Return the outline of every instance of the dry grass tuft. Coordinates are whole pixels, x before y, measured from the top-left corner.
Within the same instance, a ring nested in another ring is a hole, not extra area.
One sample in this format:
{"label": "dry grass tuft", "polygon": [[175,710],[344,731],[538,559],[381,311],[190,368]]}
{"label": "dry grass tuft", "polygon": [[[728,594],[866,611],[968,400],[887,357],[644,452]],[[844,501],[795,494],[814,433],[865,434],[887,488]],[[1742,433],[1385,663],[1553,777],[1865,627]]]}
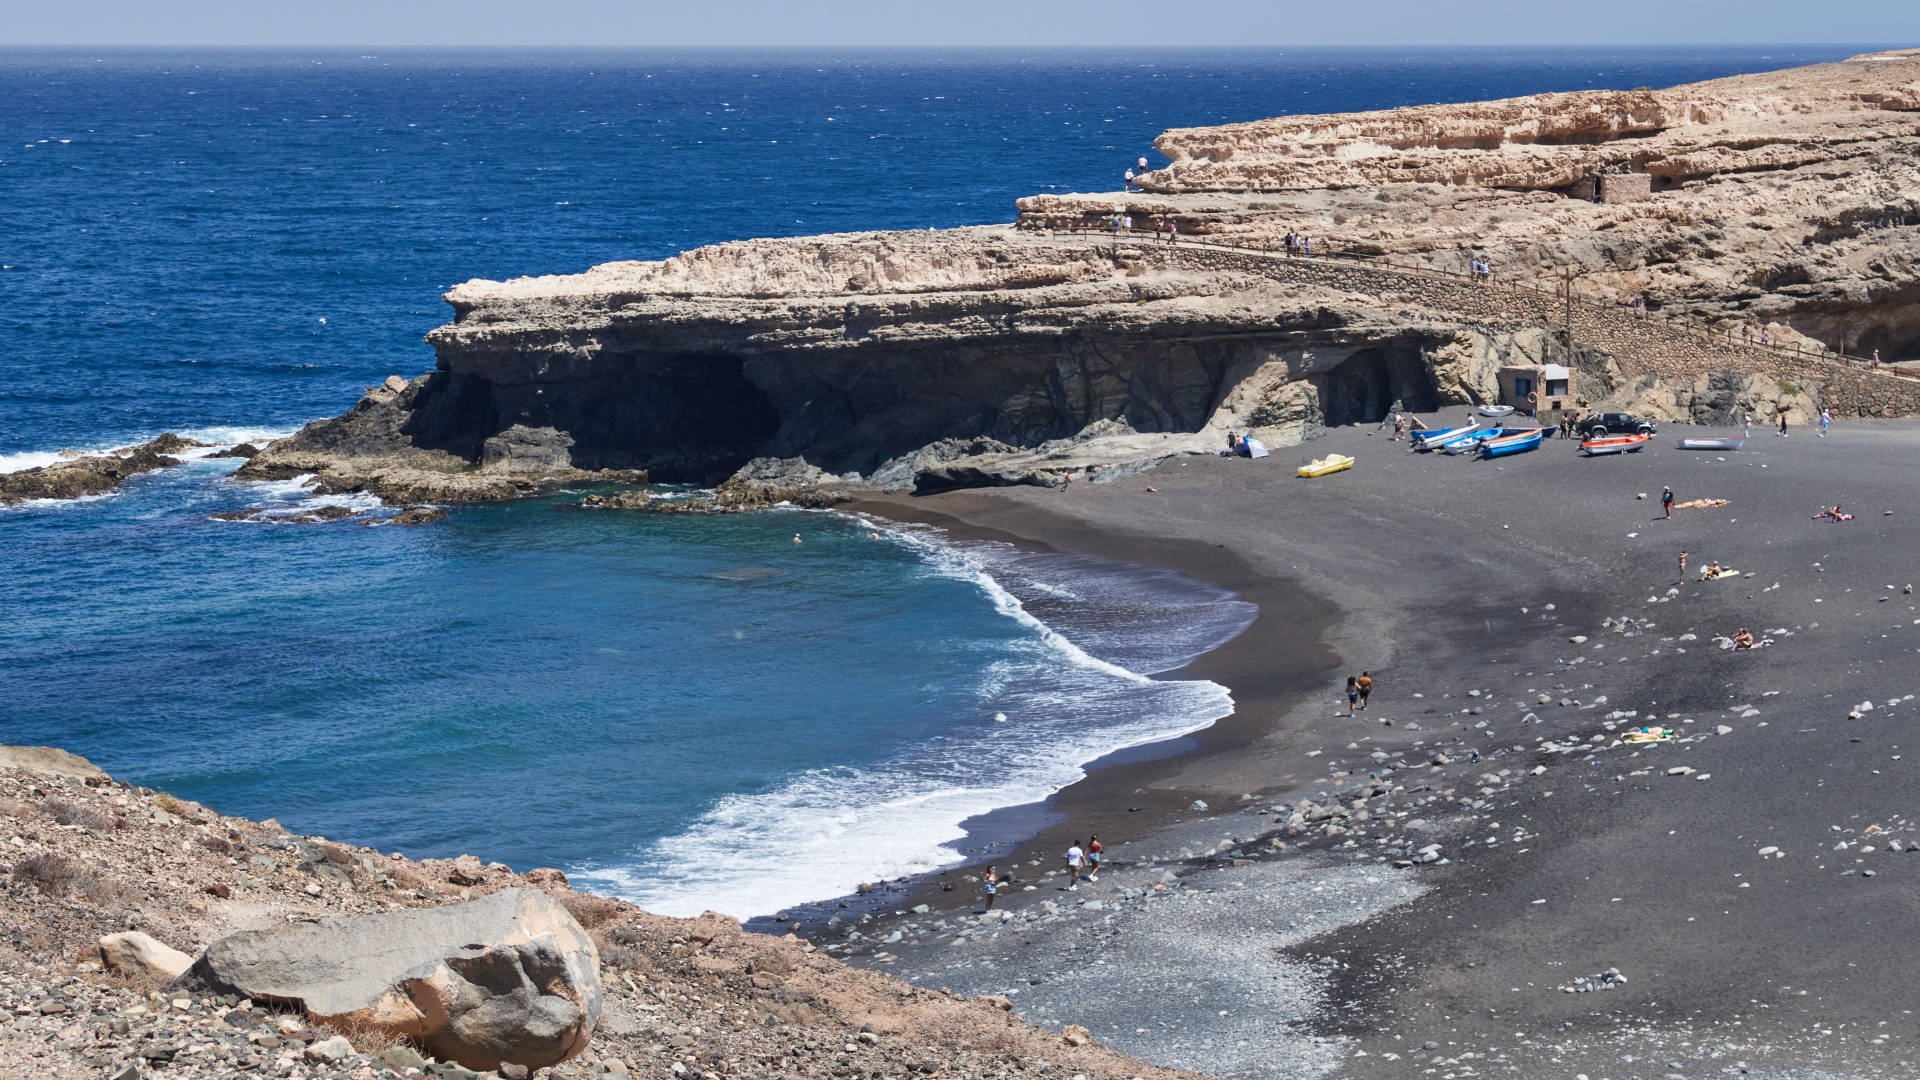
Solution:
{"label": "dry grass tuft", "polygon": [[626,907],[620,902],[609,898],[574,892],[561,899],[562,904],[585,929],[591,930],[625,918],[629,915]]}
{"label": "dry grass tuft", "polygon": [[377,1055],[390,1048],[406,1043],[405,1038],[389,1030],[362,1023],[352,1023],[338,1021],[314,1025],[317,1027],[345,1037],[360,1054]]}
{"label": "dry grass tuft", "polygon": [[40,804],[40,811],[62,825],[77,826],[91,831],[100,832],[112,829],[113,819],[95,810],[62,799],[50,799]]}
{"label": "dry grass tuft", "polygon": [[14,865],[13,872],[16,880],[33,886],[45,896],[77,895],[97,904],[104,905],[118,899],[122,892],[115,884],[103,878],[80,861],[54,853],[41,853],[27,857]]}

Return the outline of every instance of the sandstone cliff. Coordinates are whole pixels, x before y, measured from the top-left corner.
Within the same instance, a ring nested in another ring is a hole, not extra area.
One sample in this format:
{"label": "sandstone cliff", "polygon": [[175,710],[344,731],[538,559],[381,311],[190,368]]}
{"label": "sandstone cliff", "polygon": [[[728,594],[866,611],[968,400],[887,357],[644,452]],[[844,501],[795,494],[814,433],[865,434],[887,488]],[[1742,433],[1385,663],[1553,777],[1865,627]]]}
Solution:
{"label": "sandstone cliff", "polygon": [[[814,467],[889,484],[1055,483],[1072,474],[1220,447],[1226,431],[1253,430],[1278,446],[1304,441],[1325,425],[1377,420],[1389,410],[1488,400],[1498,364],[1519,359],[1578,365],[1586,405],[1633,402],[1671,419],[1724,420],[1735,412],[1832,407],[1847,415],[1887,415],[1920,410],[1915,383],[1844,361],[1840,351],[1900,358],[1920,350],[1920,56],[1902,53],[1661,90],[1581,93],[1170,131],[1159,142],[1172,164],[1146,176],[1146,194],[1041,195],[1019,201],[1019,224],[922,233],[868,233],[721,244],[657,262],[610,263],[576,275],[464,283],[446,294],[456,319],[428,337],[439,359],[433,375],[374,393],[354,413],[268,447],[241,476],[318,471],[333,483],[432,499],[435,484],[490,498],[532,489],[540,479],[643,467],[657,479],[715,481],[753,457],[804,458]],[[1090,236],[1119,206],[1135,217],[1136,237]],[[1278,241],[1292,232],[1316,237],[1315,258],[1288,258]],[[1493,261],[1491,285],[1459,277],[1469,257]],[[1160,243],[1148,233],[1177,221],[1183,244]],[[1571,308],[1555,290],[1575,280]]]}

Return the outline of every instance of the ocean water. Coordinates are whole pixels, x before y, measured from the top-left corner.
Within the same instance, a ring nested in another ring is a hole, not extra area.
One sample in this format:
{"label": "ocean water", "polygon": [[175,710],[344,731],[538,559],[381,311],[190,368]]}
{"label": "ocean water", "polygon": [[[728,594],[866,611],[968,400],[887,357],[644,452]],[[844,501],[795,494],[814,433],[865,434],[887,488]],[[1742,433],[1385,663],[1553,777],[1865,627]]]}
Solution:
{"label": "ocean water", "polygon": [[[378,515],[371,499],[318,499],[298,484],[235,485],[229,461],[200,459],[95,499],[0,508],[0,742],[62,744],[129,778],[234,812],[418,857],[472,852],[519,866],[556,865],[664,911],[757,914],[957,859],[963,819],[1046,796],[1106,752],[1195,730],[1231,710],[1224,687],[1167,674],[1246,627],[1254,613],[1222,591],[1158,571],[1005,548],[801,511],[695,521],[569,511],[563,498],[460,510],[422,530],[213,521],[219,510],[335,502]],[[365,385],[432,365],[420,335],[447,318],[437,294],[459,280],[572,271],[742,237],[1010,221],[1015,197],[1043,190],[1106,190],[1164,127],[1591,87],[1655,86],[1844,57],[1867,46],[1667,49],[679,52],[0,50],[0,472],[49,462],[60,450],[121,446],[171,429],[219,443],[267,437],[347,408]]]}

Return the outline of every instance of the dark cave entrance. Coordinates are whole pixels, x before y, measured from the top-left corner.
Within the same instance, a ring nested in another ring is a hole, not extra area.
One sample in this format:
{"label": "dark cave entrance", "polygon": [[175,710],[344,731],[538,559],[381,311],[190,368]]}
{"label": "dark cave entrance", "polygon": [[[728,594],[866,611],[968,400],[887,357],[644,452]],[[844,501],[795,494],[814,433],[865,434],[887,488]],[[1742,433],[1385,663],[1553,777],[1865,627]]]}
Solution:
{"label": "dark cave entrance", "polygon": [[1380,422],[1396,407],[1415,412],[1433,411],[1440,406],[1437,389],[1430,369],[1417,347],[1388,345],[1362,349],[1315,379],[1322,406],[1323,424],[1328,427]]}

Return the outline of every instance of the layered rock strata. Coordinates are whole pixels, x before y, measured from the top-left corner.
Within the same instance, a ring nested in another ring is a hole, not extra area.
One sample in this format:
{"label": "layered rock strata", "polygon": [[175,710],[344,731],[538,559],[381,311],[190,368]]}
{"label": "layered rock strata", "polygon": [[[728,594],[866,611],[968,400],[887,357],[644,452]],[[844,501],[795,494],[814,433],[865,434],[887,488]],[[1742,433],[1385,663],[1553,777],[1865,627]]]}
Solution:
{"label": "layered rock strata", "polygon": [[[867,233],[721,244],[657,262],[610,263],[576,275],[464,283],[446,294],[456,319],[428,337],[439,359],[434,374],[377,389],[352,412],[269,447],[240,470],[243,477],[319,472],[324,484],[413,499],[496,498],[539,489],[547,478],[619,478],[602,470],[645,469],[655,479],[715,482],[755,457],[785,459],[845,481],[920,488],[1112,478],[1172,454],[1217,451],[1230,431],[1252,431],[1274,446],[1302,442],[1327,425],[1376,421],[1390,411],[1492,400],[1500,364],[1555,362],[1580,368],[1583,405],[1642,407],[1667,420],[1724,420],[1738,413],[1894,415],[1920,410],[1916,383],[1839,355],[1920,352],[1920,58],[1902,53],[1656,91],[1596,92],[1172,131],[1159,141],[1172,163],[1146,177],[1147,192],[1023,198],[1018,225],[918,233]],[[741,476],[735,495],[680,508],[719,509],[778,501],[779,484]],[[1119,207],[1133,216],[1138,236],[1085,236]],[[1287,256],[1284,235],[1314,235],[1314,258]],[[1491,282],[1461,276],[1469,258],[1493,263]],[[1184,244],[1157,242],[1150,231],[1177,221]]]}

